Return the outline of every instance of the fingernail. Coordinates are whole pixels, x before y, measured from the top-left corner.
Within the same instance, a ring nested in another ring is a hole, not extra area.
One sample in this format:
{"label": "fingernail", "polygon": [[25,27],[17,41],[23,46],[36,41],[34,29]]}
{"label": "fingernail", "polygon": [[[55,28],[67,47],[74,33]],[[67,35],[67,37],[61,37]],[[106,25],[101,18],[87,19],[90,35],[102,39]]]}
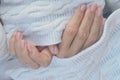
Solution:
{"label": "fingernail", "polygon": [[96,10],[97,6],[97,4],[93,3],[91,6],[91,11],[95,12],[94,11]]}
{"label": "fingernail", "polygon": [[21,44],[22,42],[21,48],[24,48],[25,47],[25,43],[24,40],[21,40]]}
{"label": "fingernail", "polygon": [[103,12],[101,8],[99,7],[97,10],[97,16],[102,16],[103,14]]}
{"label": "fingernail", "polygon": [[86,5],[81,5],[81,11],[85,11],[86,9]]}

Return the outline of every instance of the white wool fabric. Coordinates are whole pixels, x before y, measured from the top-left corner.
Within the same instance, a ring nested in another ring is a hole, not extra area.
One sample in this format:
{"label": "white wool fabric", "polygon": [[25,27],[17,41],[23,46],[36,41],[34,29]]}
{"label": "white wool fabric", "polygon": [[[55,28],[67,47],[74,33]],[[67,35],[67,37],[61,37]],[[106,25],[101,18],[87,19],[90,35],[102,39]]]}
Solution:
{"label": "white wool fabric", "polygon": [[23,33],[24,35],[24,39],[31,43],[35,45],[42,46],[54,44],[60,43],[61,41],[61,36],[63,29],[64,31],[65,26],[70,19],[76,8],[77,7],[81,4],[84,3],[88,4],[89,3],[96,3],[103,8],[104,6],[104,0],[99,0],[101,1],[95,0],[11,0],[1,0],[0,13],[2,20],[3,20],[5,29],[7,33],[8,40],[15,31],[19,31]]}
{"label": "white wool fabric", "polygon": [[7,43],[6,34],[4,29],[1,23],[0,24],[0,61],[4,60],[5,59],[10,55],[8,54],[4,54],[7,53],[8,53]]}
{"label": "white wool fabric", "polygon": [[[105,26],[103,34],[100,40],[92,46],[88,48],[74,56],[70,58],[62,59],[55,57],[53,58],[52,62],[48,67],[44,68],[40,68],[36,70],[34,70],[25,66],[24,67],[20,67],[18,60],[16,59],[11,60],[5,63],[8,67],[8,62],[9,64],[9,68],[11,63],[11,69],[9,69],[5,72],[14,80],[120,80],[120,36],[119,38],[120,32],[120,9],[116,11],[106,20]],[[16,67],[12,65],[18,65],[19,67]]]}
{"label": "white wool fabric", "polygon": [[[119,19],[120,15],[120,10],[118,10],[109,17],[105,25],[104,33],[103,34],[101,38],[97,43],[90,47],[79,53],[73,57],[66,59],[60,59],[56,57],[54,57],[51,64],[46,68],[41,68],[37,70],[32,69],[27,66],[20,65],[20,64],[17,58],[7,58],[7,61],[1,62],[0,63],[0,68],[3,72],[4,73],[0,73],[0,80],[2,76],[7,76],[6,80],[12,79],[15,80],[49,80],[47,79],[56,80],[119,80],[120,78],[119,73],[120,75],[120,64],[119,60],[120,54],[119,56],[120,50],[120,36],[119,38],[120,30],[120,21]],[[61,42],[61,36],[62,32],[64,29],[66,24],[69,20],[77,6],[80,4],[84,3],[89,4],[93,2],[97,3],[97,4],[103,8],[105,4],[104,0],[0,0],[1,1],[0,10],[0,15],[3,21],[4,25],[5,26],[0,26],[0,33],[2,35],[7,35],[7,41],[15,31],[19,31],[23,32],[25,40],[26,40],[35,45],[39,45],[42,46],[56,44]],[[3,51],[0,48],[0,60],[2,60],[2,56],[3,56],[8,52],[4,52],[7,47],[2,45]],[[6,45],[6,37],[4,36],[0,36],[0,40],[3,41],[4,45]],[[1,31],[5,31],[2,29],[5,29],[6,33]],[[6,79],[1,79],[4,80]]]}

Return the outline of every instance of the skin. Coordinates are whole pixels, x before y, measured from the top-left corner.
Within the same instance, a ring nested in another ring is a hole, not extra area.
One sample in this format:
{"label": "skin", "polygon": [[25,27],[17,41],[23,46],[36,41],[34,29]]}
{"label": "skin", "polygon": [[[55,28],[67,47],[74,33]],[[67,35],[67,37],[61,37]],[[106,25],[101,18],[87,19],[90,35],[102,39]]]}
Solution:
{"label": "skin", "polygon": [[[73,56],[79,52],[87,48],[92,45],[97,41],[98,41],[102,34],[103,28],[103,24],[102,9],[96,6],[98,5],[95,4],[93,4],[88,8],[84,5],[79,6],[76,10],[74,14],[71,19],[66,26],[65,30],[62,36],[62,42],[58,45],[59,47],[56,46],[54,45],[46,47],[37,47],[29,43],[23,39],[23,37],[22,33],[18,32],[15,32],[11,38],[9,42],[9,48],[10,52],[12,55],[16,55],[22,64],[27,64],[31,66],[31,67],[35,69],[40,67],[41,66],[47,66],[49,65],[51,61],[53,56],[56,55],[58,57],[63,58],[67,58]],[[58,49],[58,48],[59,48],[59,52]],[[56,54],[57,53],[59,54]]]}
{"label": "skin", "polygon": [[100,37],[103,30],[103,26],[102,23],[103,25],[102,9],[95,4],[91,5],[86,11],[83,4],[82,8],[83,7],[85,9],[81,10],[81,7],[76,10],[73,16],[67,25],[65,30],[63,34],[62,42],[59,47],[60,47],[60,50],[58,55],[57,56],[61,58],[67,58],[73,56],[77,53],[83,50],[84,49],[85,49],[92,45],[97,41],[98,41]]}

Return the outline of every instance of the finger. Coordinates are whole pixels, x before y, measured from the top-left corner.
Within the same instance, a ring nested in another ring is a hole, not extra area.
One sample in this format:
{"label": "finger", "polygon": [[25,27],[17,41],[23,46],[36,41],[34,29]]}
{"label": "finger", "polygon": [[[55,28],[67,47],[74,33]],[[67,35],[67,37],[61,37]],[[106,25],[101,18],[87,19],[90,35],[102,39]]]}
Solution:
{"label": "finger", "polygon": [[10,40],[9,41],[9,48],[10,54],[15,55],[16,54],[15,49],[15,44],[16,32],[12,35],[12,36]]}
{"label": "finger", "polygon": [[19,32],[17,32],[16,35],[16,42],[15,40],[16,44],[15,42],[15,48],[16,54],[20,62],[20,63],[25,64],[25,63],[22,57],[22,51],[23,49],[21,47],[21,42],[23,37],[21,33]]}
{"label": "finger", "polygon": [[28,48],[31,53],[30,57],[31,55],[31,57],[34,61],[42,66],[48,66],[51,61],[52,57],[51,53],[47,50],[49,49],[44,49],[43,51],[39,52],[38,51],[35,47],[29,44]]}
{"label": "finger", "polygon": [[48,46],[48,48],[53,55],[57,55],[59,51],[58,48],[58,46],[56,45],[50,45],[52,46]]}
{"label": "finger", "polygon": [[29,65],[34,69],[36,69],[40,67],[40,65],[35,62],[30,56],[31,53],[28,51],[28,46],[27,48],[28,43],[26,41],[22,40],[22,46],[20,46],[24,49],[23,50],[22,54],[24,55],[23,58],[28,65]]}
{"label": "finger", "polygon": [[87,39],[89,35],[92,24],[94,20],[95,14],[97,7],[97,6],[98,5],[94,4],[92,5],[91,6],[91,7],[87,9],[87,10],[84,17],[79,29],[79,30],[72,44],[70,49],[71,51],[70,50],[71,54],[71,55],[75,55],[74,54],[79,52],[79,50],[80,52]]}
{"label": "finger", "polygon": [[22,64],[27,64],[26,59],[24,57],[24,51],[25,45],[24,40],[20,40],[21,44],[20,42],[21,46],[20,44],[20,54],[19,52],[20,56],[19,54],[19,59]]}
{"label": "finger", "polygon": [[94,22],[91,29],[90,34],[84,46],[84,48],[86,48],[90,46],[96,42],[98,39],[99,41],[100,35],[99,37],[100,33],[100,30],[103,23],[103,19],[102,14],[103,13],[101,8],[98,8],[96,12],[96,16],[95,17]]}
{"label": "finger", "polygon": [[30,56],[35,62],[41,66],[43,65],[43,62],[39,54],[39,52],[36,48],[36,46],[35,48],[32,44],[28,43],[30,44],[27,44],[27,47],[30,54]]}
{"label": "finger", "polygon": [[51,61],[53,56],[52,55],[48,48],[46,48],[41,52],[41,56],[43,60],[44,65],[42,66],[48,66],[49,65]]}
{"label": "finger", "polygon": [[44,46],[37,46],[38,51],[41,52],[45,47],[46,49],[46,46],[42,47]]}
{"label": "finger", "polygon": [[60,45],[60,50],[61,54],[63,50],[64,51],[68,49],[69,49],[70,46],[72,41],[74,38],[74,37],[76,34],[79,28],[79,26],[81,22],[85,12],[86,8],[86,6],[85,5],[81,5],[81,6],[77,8],[74,14],[71,19],[68,23],[68,25],[67,25],[65,30],[63,34],[62,43]]}

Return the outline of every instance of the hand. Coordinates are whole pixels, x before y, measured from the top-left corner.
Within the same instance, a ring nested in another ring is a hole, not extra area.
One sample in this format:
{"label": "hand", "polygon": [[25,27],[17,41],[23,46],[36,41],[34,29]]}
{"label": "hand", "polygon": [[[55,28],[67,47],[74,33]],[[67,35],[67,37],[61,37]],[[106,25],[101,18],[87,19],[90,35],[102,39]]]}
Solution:
{"label": "hand", "polygon": [[22,33],[18,32],[15,32],[11,38],[9,42],[9,48],[10,52],[12,55],[16,55],[19,59],[22,64],[27,64],[31,66],[31,67],[35,69],[40,67],[41,66],[48,66],[50,63],[52,59],[52,55],[53,56],[49,50],[48,47],[45,47],[43,48],[39,51],[36,47],[29,43],[24,40],[23,41],[23,37]]}
{"label": "hand", "polygon": [[48,48],[52,55],[57,55],[59,53],[58,46],[59,45],[50,45],[48,46],[43,46],[45,47],[41,46],[37,46],[37,49],[41,52],[44,48],[48,47]]}
{"label": "hand", "polygon": [[67,25],[65,31],[64,31],[61,44],[59,46],[59,54],[57,56],[61,58],[65,58],[73,56],[84,49],[85,49],[92,45],[97,41],[99,40],[102,34],[103,28],[103,24],[102,9],[95,4],[92,4],[87,10],[85,5],[80,5],[82,6],[78,7],[71,19]]}

